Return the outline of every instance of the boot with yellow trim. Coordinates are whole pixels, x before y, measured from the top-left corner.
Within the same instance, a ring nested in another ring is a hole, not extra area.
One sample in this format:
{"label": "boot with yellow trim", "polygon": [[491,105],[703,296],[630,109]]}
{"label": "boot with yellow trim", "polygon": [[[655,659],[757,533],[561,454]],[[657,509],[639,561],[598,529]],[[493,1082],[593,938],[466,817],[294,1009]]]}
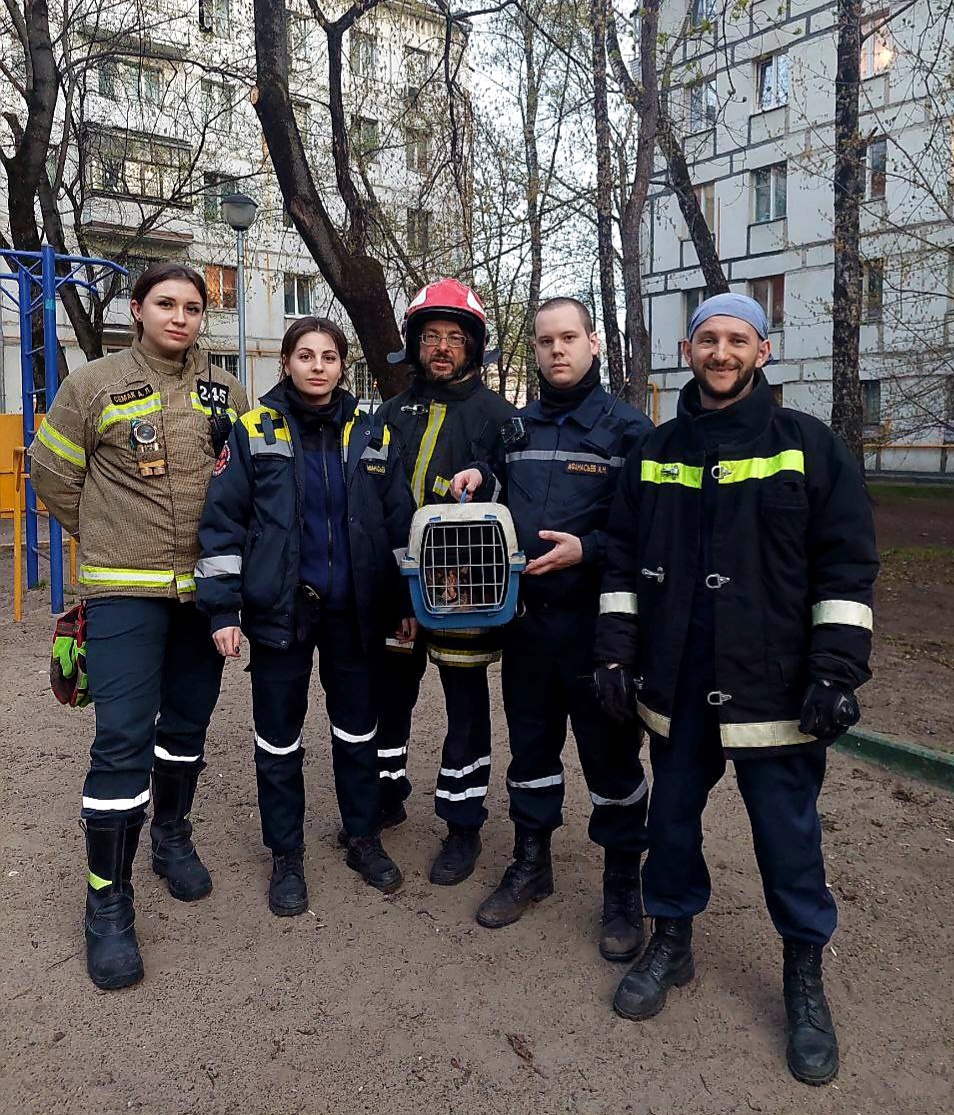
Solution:
{"label": "boot with yellow trim", "polygon": [[134,894],[131,882],[132,866],[144,820],[144,811],[107,818],[95,817],[85,820],[88,868],[88,880],[85,925],[88,974],[95,985],[102,989],[119,989],[143,980],[144,968],[134,927]]}
{"label": "boot with yellow trim", "polygon": [[188,818],[193,804],[199,775],[206,764],[200,761],[176,765],[156,761],[152,774],[153,816],[150,831],[153,852],[152,865],[154,872],[167,880],[170,895],[181,901],[193,901],[208,895],[212,889],[212,881],[209,873],[199,857],[192,840],[193,826]]}

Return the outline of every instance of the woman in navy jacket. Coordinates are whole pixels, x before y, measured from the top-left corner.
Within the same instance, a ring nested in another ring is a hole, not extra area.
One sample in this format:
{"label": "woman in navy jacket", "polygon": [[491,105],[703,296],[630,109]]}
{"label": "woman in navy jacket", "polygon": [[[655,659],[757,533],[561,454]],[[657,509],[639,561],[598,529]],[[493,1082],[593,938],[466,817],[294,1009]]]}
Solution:
{"label": "woman in navy jacket", "polygon": [[342,386],[348,342],[339,328],[325,318],[307,317],[297,320],[282,338],[280,382],[236,425],[214,468],[200,531],[201,557],[196,568],[198,606],[210,615],[214,641],[224,657],[238,656],[242,631],[249,638],[257,780],[264,843],[274,854],[268,906],[278,917],[299,914],[309,907],[304,872],[304,792],[302,736],[314,650],[331,723],[333,767],[339,806],[348,838],[347,864],[372,885],[389,894],[402,884],[401,872],[384,851],[374,828],[379,799],[374,672],[389,633],[412,642],[414,623],[399,572],[414,506],[407,480],[386,428],[378,436],[352,396]]}

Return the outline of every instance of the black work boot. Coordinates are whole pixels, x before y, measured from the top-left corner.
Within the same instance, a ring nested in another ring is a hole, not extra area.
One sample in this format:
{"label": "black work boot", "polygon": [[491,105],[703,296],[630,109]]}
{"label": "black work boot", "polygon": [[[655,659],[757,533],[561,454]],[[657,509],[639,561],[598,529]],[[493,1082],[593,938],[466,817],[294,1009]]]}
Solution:
{"label": "black work boot", "polygon": [[553,893],[553,879],[550,847],[552,834],[547,831],[532,830],[516,825],[513,861],[506,870],[498,887],[479,907],[476,916],[478,923],[487,928],[501,928],[518,921],[532,902],[539,902]]}
{"label": "black work boot", "polygon": [[153,801],[153,818],[150,829],[152,844],[152,868],[157,875],[166,878],[170,894],[181,901],[192,901],[203,897],[212,891],[212,881],[208,871],[199,858],[192,840],[193,827],[187,816],[192,808],[199,774],[206,764],[198,762],[187,764],[188,769],[170,769],[165,766],[155,765],[152,775]]}
{"label": "black work boot", "polygon": [[93,817],[85,821],[88,868],[85,932],[88,974],[96,986],[103,989],[119,989],[139,982],[144,977],[144,968],[135,932],[134,893],[131,881],[132,865],[145,815],[140,813],[105,819]]}
{"label": "black work boot", "polygon": [[474,869],[482,848],[479,830],[466,828],[448,823],[448,836],[443,841],[442,847],[431,867],[429,877],[432,884],[447,886],[456,885],[470,876]]}
{"label": "black work boot", "polygon": [[629,962],[637,956],[644,942],[639,855],[626,854],[607,849],[603,877],[603,904],[599,951],[605,959],[616,962]]}
{"label": "black work boot", "polygon": [[623,979],[618,987],[613,1004],[614,1010],[621,1016],[631,1020],[644,1020],[658,1014],[665,1005],[668,989],[686,985],[694,977],[694,964],[691,946],[692,918],[667,918],[657,917],[648,948]]}
{"label": "black work boot", "polygon": [[836,1078],[839,1068],[839,1056],[837,1040],[822,981],[822,949],[820,945],[786,939],[783,943],[783,983],[788,1032],[787,1063],[792,1075],[801,1082],[812,1085],[824,1085]]}
{"label": "black work boot", "polygon": [[[397,827],[404,823],[407,819],[406,809],[402,801],[378,813],[375,824],[378,833],[386,829]],[[349,836],[343,825],[337,832],[337,842],[342,848],[347,848],[349,843]]]}
{"label": "black work boot", "polygon": [[368,884],[387,894],[397,891],[403,883],[403,877],[401,871],[384,850],[379,834],[363,837],[353,837],[349,839],[346,861],[347,866],[359,873]]}
{"label": "black work boot", "polygon": [[308,896],[303,867],[303,847],[284,854],[273,854],[273,864],[268,893],[268,905],[273,914],[280,917],[300,915],[308,910]]}

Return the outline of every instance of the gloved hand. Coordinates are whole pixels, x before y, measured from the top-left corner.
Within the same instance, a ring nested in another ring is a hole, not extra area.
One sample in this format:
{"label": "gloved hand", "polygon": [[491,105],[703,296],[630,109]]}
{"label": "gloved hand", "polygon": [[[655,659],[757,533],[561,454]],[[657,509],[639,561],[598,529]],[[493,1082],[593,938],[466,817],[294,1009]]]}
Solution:
{"label": "gloved hand", "polygon": [[637,691],[638,687],[633,671],[625,665],[608,664],[602,663],[597,666],[593,675],[593,680],[597,698],[604,711],[615,723],[621,725],[634,718]]}
{"label": "gloved hand", "polygon": [[816,680],[810,682],[804,698],[799,725],[800,732],[822,738],[837,735],[856,724],[860,718],[860,707],[853,691],[828,680]]}
{"label": "gloved hand", "polygon": [[86,668],[85,629],[85,606],[80,604],[64,614],[56,623],[52,650],[50,671],[51,687],[60,703],[76,707],[85,707],[92,700]]}

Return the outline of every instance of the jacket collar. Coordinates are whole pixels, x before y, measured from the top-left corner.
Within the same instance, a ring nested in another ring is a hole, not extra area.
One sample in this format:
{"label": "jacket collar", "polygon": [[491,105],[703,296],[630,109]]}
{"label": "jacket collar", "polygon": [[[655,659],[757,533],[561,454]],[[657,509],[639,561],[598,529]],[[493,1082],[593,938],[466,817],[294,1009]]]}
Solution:
{"label": "jacket collar", "polygon": [[160,357],[146,351],[138,339],[134,338],[131,345],[131,352],[137,363],[141,367],[150,371],[179,379],[188,378],[191,374],[200,375],[207,371],[207,361],[206,354],[193,346],[187,353],[183,361],[179,362]]}
{"label": "jacket collar", "polygon": [[[288,389],[290,381],[287,377],[283,378],[261,398],[261,404],[277,411],[287,417],[295,408],[292,400],[289,396]],[[342,390],[339,396],[337,408],[330,416],[330,420],[340,428],[354,415],[357,409],[357,401],[354,396],[347,392]]]}
{"label": "jacket collar", "polygon": [[476,392],[482,385],[482,381],[479,370],[469,378],[462,381],[450,382],[429,380],[422,374],[414,376],[409,389],[415,397],[424,400],[442,402],[458,402],[468,398]]}
{"label": "jacket collar", "polygon": [[701,406],[698,383],[693,379],[680,390],[677,408],[677,422],[695,444],[708,450],[724,446],[740,445],[751,441],[768,427],[775,405],[771,389],[761,370],[756,370],[752,391],[742,399],[720,410],[707,410]]}
{"label": "jacket collar", "polygon": [[564,415],[554,416],[545,414],[538,400],[529,403],[523,410],[524,416],[541,423],[554,423],[560,419],[573,421],[588,431],[603,417],[607,410],[607,402],[610,397],[601,384],[597,384],[575,409]]}

